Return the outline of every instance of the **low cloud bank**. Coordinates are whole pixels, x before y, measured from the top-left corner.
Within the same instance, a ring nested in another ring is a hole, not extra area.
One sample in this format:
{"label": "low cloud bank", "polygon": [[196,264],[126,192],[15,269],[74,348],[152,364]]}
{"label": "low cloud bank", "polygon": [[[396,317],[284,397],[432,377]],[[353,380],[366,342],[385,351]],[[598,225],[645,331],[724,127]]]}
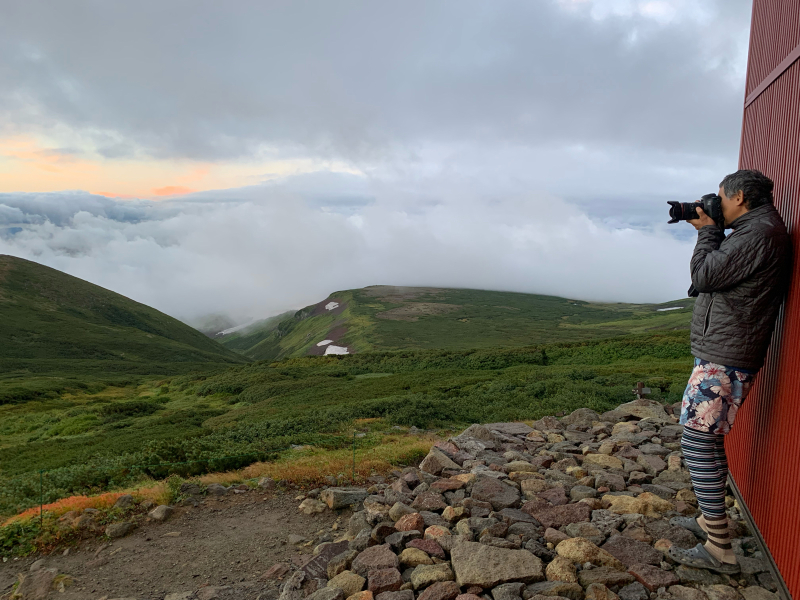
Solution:
{"label": "low cloud bank", "polygon": [[0,253],[31,259],[92,282],[186,320],[221,311],[238,319],[266,316],[319,301],[333,291],[376,284],[421,285],[491,289],[552,294],[588,300],[658,302],[682,297],[688,285],[688,263],[693,243],[677,238],[661,223],[650,229],[616,228],[592,218],[575,205],[553,196],[520,194],[491,199],[465,191],[437,197],[393,193],[390,189],[359,190],[357,195],[336,194],[326,199],[270,185],[158,202],[115,200],[82,193],[0,194]]}

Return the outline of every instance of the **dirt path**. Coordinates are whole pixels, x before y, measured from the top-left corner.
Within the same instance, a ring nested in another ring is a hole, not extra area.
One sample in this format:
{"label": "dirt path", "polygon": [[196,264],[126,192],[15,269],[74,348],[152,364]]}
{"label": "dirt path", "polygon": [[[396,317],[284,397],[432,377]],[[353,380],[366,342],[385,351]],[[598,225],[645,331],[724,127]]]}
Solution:
{"label": "dirt path", "polygon": [[[43,557],[45,566],[71,576],[75,582],[62,593],[52,591],[49,597],[67,600],[98,600],[104,597],[143,600],[163,600],[167,594],[196,591],[202,587],[227,586],[213,597],[222,599],[265,600],[277,597],[276,583],[260,578],[276,562],[301,561],[317,544],[333,538],[332,525],[337,521],[346,528],[349,510],[337,514],[327,511],[321,515],[307,516],[298,513],[298,502],[290,495],[269,496],[254,491],[238,495],[207,499],[197,507],[178,507],[168,522],[146,524],[127,537],[105,543],[101,540],[84,540],[64,557],[62,548],[47,556],[36,556],[0,563],[0,599],[8,594],[19,573],[28,572],[30,564]],[[287,544],[289,534],[299,535],[314,542],[308,546]]]}

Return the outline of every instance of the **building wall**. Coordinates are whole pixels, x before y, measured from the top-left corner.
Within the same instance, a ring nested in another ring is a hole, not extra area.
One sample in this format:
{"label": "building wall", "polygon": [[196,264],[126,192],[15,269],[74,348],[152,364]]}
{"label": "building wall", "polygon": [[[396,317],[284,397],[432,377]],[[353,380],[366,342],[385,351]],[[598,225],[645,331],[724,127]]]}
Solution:
{"label": "building wall", "polygon": [[792,235],[795,259],[792,285],[775,331],[765,367],[758,376],[752,392],[737,416],[736,425],[726,441],[731,465],[731,473],[793,597],[800,599],[800,62],[800,11],[799,0],[754,0],[740,159],[740,168],[760,169],[775,182],[775,203]]}

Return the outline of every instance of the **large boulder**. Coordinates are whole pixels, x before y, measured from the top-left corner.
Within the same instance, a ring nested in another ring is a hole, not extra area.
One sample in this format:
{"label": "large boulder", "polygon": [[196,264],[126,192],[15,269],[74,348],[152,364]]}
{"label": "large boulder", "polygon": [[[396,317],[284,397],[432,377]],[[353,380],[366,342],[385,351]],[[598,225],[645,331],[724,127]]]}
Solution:
{"label": "large boulder", "polygon": [[654,400],[640,399],[620,405],[615,410],[625,415],[629,415],[642,419],[647,419],[657,423],[670,424],[675,423],[667,413],[663,405]]}
{"label": "large boulder", "polygon": [[485,589],[494,587],[501,584],[518,581],[528,583],[544,580],[544,571],[542,561],[531,553],[525,550],[504,549],[473,542],[463,542],[454,546],[451,551],[451,561],[455,574],[457,583],[462,587],[479,586]]}
{"label": "large boulder", "polygon": [[494,510],[500,510],[516,506],[520,500],[520,494],[517,489],[492,477],[479,476],[473,485],[471,496],[474,499],[481,501],[489,502]]}
{"label": "large boulder", "polygon": [[570,425],[589,428],[592,427],[593,423],[601,420],[598,413],[588,408],[579,408],[561,419],[562,425],[570,426]]}
{"label": "large boulder", "polygon": [[449,458],[445,453],[435,446],[433,446],[426,457],[420,465],[420,470],[435,475],[440,475],[444,469],[458,470],[462,467]]}
{"label": "large boulder", "polygon": [[351,568],[352,571],[363,577],[367,577],[372,570],[385,569],[398,568],[399,564],[398,556],[394,553],[389,543],[368,548],[359,554],[353,561]]}

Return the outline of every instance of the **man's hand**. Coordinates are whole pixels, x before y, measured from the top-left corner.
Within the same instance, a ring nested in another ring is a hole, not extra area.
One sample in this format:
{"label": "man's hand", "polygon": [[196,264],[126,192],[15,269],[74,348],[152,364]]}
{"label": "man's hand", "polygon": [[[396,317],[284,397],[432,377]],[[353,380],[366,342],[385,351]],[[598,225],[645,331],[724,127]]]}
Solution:
{"label": "man's hand", "polygon": [[704,212],[702,208],[699,205],[696,209],[699,216],[699,219],[687,220],[688,223],[695,227],[696,230],[700,230],[704,226],[710,225],[717,226],[716,222]]}

